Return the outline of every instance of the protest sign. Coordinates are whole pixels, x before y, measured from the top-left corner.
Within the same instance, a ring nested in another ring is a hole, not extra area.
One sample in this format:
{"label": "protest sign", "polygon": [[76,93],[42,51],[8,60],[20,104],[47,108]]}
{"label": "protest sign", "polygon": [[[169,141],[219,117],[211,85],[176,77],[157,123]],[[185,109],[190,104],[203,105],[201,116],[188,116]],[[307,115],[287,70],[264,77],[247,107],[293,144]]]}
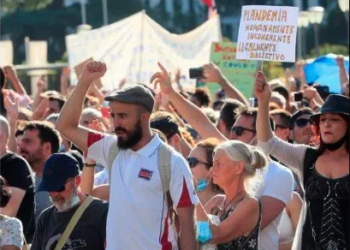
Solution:
{"label": "protest sign", "polygon": [[[172,73],[179,68],[185,75],[183,80],[186,84],[185,88],[196,84],[189,79],[188,72],[189,68],[199,67],[209,62],[210,56],[210,49],[213,42],[221,41],[221,36],[220,21],[219,17],[212,18],[196,29],[188,33],[181,35],[177,35],[170,33],[153,20],[144,12],[141,12],[113,24],[94,30],[67,36],[66,39],[69,63],[73,73],[75,66],[92,57],[96,60],[105,62],[108,66],[108,70],[105,76],[102,78],[103,88],[109,90],[116,89],[123,78],[130,83],[143,83],[148,84],[153,74],[159,70],[157,63],[160,62]],[[73,84],[77,82],[76,75],[72,73],[71,80]]]}
{"label": "protest sign", "polygon": [[[211,53],[211,62],[215,63],[221,70],[227,79],[248,98],[253,96],[254,83],[255,78],[255,74],[259,64],[260,63],[256,61],[240,60],[236,60],[237,44],[229,42],[224,42],[222,43],[213,43]],[[215,94],[221,89],[219,85],[215,84],[209,84],[208,87],[211,93]]]}
{"label": "protest sign", "polygon": [[237,59],[255,60],[264,61],[292,62],[296,62],[296,44],[298,27],[297,26],[299,11],[297,7],[260,6],[259,6],[243,6],[238,42]]}

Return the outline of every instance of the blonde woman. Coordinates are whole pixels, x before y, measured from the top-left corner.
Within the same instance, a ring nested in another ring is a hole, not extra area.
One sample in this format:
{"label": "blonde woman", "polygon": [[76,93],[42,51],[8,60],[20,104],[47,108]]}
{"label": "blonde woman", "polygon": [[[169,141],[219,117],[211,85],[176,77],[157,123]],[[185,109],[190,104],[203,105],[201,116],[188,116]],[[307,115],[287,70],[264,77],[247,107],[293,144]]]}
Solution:
{"label": "blonde woman", "polygon": [[[23,228],[21,223],[18,219],[9,217],[2,215],[0,210],[0,250],[21,250],[24,244],[23,238]],[[5,180],[0,175],[0,209],[3,208],[7,205],[11,198],[10,194],[6,188],[5,184]]]}
{"label": "blonde woman", "polygon": [[[267,157],[258,149],[237,141],[230,141],[222,144],[217,147],[214,152],[213,182],[223,190],[225,195],[214,197],[204,208],[201,204],[197,207],[198,231],[199,233],[198,238],[201,243],[206,243],[215,244],[218,250],[258,250],[258,243],[261,220],[261,210],[259,201],[255,198],[251,184],[257,183],[256,178],[257,169],[261,169],[266,167],[268,163]],[[219,225],[213,225],[217,218],[221,219]],[[212,215],[218,216],[214,219]]]}

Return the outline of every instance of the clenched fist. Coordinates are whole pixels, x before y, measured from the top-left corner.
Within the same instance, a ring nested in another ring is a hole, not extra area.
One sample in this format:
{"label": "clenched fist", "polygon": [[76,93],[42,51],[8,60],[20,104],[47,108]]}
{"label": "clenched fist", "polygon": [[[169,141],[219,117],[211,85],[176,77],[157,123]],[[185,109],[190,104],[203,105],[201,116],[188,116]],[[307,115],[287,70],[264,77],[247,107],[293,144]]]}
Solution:
{"label": "clenched fist", "polygon": [[258,72],[256,76],[256,80],[254,89],[254,93],[259,102],[259,104],[262,103],[268,104],[270,101],[272,93],[270,85],[267,82],[267,80],[265,74],[262,72]]}
{"label": "clenched fist", "polygon": [[90,84],[99,79],[103,77],[107,71],[107,67],[105,63],[101,62],[91,61],[85,67],[81,75],[80,80],[81,82],[88,83]]}

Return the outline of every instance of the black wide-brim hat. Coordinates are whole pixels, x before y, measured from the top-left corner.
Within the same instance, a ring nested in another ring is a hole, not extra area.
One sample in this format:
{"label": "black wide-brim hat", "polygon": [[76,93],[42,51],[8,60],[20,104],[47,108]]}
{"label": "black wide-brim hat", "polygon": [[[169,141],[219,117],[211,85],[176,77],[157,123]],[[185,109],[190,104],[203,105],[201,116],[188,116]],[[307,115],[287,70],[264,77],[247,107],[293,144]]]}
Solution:
{"label": "black wide-brim hat", "polygon": [[317,120],[321,115],[326,114],[336,114],[343,115],[349,117],[349,98],[345,96],[341,95],[330,95],[322,107],[320,112],[310,117],[313,121]]}

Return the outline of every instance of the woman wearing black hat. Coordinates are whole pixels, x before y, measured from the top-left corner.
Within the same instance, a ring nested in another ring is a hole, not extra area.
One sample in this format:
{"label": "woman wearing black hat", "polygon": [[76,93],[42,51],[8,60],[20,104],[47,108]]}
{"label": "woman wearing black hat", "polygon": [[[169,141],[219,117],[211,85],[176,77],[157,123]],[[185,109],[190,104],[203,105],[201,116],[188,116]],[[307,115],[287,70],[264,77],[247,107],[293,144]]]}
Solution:
{"label": "woman wearing black hat", "polygon": [[349,131],[349,98],[338,95],[329,96],[320,113],[312,116],[320,142],[317,149],[302,145],[293,145],[282,141],[275,137],[268,122],[269,106],[271,91],[267,84],[265,75],[259,71],[256,82],[255,94],[259,101],[259,113],[257,125],[257,132],[259,143],[266,153],[270,154],[288,166],[292,167],[302,181],[305,194],[305,200],[296,238],[294,241],[293,250],[350,250],[349,243]]}

